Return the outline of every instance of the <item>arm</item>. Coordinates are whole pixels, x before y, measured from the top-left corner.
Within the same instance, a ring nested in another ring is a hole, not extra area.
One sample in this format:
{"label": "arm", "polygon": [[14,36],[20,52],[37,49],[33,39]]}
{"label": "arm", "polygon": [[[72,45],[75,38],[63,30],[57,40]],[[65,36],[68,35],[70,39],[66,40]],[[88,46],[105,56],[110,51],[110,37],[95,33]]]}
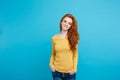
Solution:
{"label": "arm", "polygon": [[73,52],[73,72],[75,73],[77,70],[78,58],[78,45],[77,45],[75,50]]}
{"label": "arm", "polygon": [[49,65],[50,67],[54,65],[53,64],[55,56],[54,44],[54,40],[52,38],[52,52]]}

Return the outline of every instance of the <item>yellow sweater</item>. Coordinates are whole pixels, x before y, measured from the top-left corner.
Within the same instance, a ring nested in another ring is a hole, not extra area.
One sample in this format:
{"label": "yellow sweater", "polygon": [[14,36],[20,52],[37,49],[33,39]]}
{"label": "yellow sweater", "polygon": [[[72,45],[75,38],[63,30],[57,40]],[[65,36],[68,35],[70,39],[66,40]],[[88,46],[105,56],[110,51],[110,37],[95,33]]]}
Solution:
{"label": "yellow sweater", "polygon": [[53,65],[56,67],[57,71],[62,72],[66,72],[70,71],[75,72],[77,71],[78,55],[78,45],[76,46],[76,50],[73,52],[70,50],[69,43],[67,38],[59,38],[58,35],[54,35],[52,38],[52,54],[50,60],[49,66],[50,64],[50,66]]}

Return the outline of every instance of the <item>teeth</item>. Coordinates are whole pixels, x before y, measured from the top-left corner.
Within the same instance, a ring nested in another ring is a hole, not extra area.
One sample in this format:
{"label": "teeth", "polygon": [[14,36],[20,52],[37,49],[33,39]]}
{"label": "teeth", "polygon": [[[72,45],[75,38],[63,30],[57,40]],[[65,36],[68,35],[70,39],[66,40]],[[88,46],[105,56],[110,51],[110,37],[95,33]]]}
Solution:
{"label": "teeth", "polygon": [[66,27],[67,29],[67,26],[63,26]]}

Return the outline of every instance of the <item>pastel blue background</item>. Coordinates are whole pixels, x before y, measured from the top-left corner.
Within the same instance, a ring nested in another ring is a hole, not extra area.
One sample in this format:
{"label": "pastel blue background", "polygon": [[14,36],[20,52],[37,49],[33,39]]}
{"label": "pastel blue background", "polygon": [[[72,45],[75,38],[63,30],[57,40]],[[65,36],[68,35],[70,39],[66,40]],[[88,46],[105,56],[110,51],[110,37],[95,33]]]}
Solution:
{"label": "pastel blue background", "polygon": [[0,0],[0,80],[52,80],[52,77],[51,72],[48,65],[49,64],[49,60],[51,53],[51,38],[54,34],[59,33],[59,22],[61,18],[64,14],[69,13],[73,14],[76,18],[78,22],[79,27],[79,31],[81,38],[79,42],[79,59],[77,75],[77,80],[120,80],[120,1],[118,0]]}

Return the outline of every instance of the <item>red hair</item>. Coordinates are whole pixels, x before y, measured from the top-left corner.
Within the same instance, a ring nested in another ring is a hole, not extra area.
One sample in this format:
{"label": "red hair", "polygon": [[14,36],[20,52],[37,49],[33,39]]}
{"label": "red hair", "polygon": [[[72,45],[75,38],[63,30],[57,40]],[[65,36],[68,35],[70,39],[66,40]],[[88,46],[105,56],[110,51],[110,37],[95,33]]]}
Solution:
{"label": "red hair", "polygon": [[71,29],[69,29],[67,34],[70,47],[71,50],[75,50],[78,43],[78,41],[80,37],[79,38],[78,27],[77,22],[75,18],[75,17],[70,14],[67,14],[63,16],[60,22],[60,32],[62,30],[61,23],[65,17],[68,17],[72,19],[72,24],[70,28]]}

